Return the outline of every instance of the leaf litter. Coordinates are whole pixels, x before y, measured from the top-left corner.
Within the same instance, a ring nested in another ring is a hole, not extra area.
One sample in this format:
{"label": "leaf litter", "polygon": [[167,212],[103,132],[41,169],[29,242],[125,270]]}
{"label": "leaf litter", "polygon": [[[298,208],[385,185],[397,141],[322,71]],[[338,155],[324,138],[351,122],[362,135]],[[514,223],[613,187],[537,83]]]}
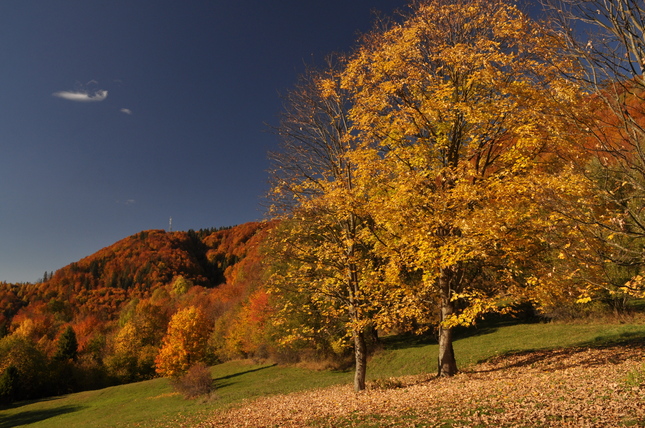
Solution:
{"label": "leaf litter", "polygon": [[600,427],[645,426],[645,344],[628,346],[616,346],[601,348],[580,348],[526,352],[497,357],[468,369],[451,378],[436,378],[429,375],[399,378],[390,382],[374,382],[364,391],[356,394],[349,384],[284,395],[265,397],[244,403],[240,406],[213,414],[209,420],[200,424],[199,428],[224,427],[388,427],[474,427],[478,426],[517,427]]}

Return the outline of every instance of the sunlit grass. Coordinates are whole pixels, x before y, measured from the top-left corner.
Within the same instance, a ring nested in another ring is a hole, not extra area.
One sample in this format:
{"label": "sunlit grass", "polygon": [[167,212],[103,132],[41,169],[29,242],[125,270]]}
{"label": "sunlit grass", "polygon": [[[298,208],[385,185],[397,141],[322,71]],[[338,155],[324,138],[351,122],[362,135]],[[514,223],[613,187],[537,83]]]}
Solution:
{"label": "sunlit grass", "polygon": [[[596,322],[591,322],[587,324],[545,323],[508,325],[499,327],[489,326],[465,330],[455,339],[454,346],[458,367],[462,369],[497,355],[514,352],[575,346],[599,346],[635,340],[645,341],[645,325],[639,323],[611,324]],[[374,356],[368,366],[368,378],[372,379],[429,373],[435,373],[437,369],[438,346],[432,339],[424,341],[412,338],[402,341],[398,338],[385,338],[386,350]]]}

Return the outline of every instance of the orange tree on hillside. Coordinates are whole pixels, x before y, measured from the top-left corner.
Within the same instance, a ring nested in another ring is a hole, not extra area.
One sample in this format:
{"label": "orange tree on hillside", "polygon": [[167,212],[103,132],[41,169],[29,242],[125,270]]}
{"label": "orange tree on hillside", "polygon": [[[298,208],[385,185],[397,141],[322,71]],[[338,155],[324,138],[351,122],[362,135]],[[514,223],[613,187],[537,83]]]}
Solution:
{"label": "orange tree on hillside", "polygon": [[414,2],[412,12],[403,23],[370,34],[349,62],[343,74],[342,87],[353,95],[350,117],[359,143],[350,158],[356,166],[355,184],[369,190],[363,209],[370,214],[379,234],[373,245],[387,263],[387,280],[390,285],[388,313],[378,317],[383,327],[405,319],[438,325],[439,348],[438,373],[443,376],[455,375],[457,369],[452,344],[454,326],[472,324],[478,316],[518,297],[526,289],[556,285],[538,263],[547,254],[575,239],[575,229],[569,229],[563,241],[553,243],[545,233],[567,225],[567,219],[548,209],[540,201],[547,191],[583,196],[582,183],[559,156],[570,149],[570,140],[578,137],[560,111],[579,102],[578,88],[562,77],[575,71],[562,54],[561,40],[504,0],[434,0]]}
{"label": "orange tree on hillside", "polygon": [[[273,212],[283,220],[271,233],[269,255],[273,255],[275,267],[271,280],[272,287],[282,293],[294,293],[299,296],[297,308],[290,299],[282,299],[279,318],[289,318],[295,310],[324,321],[315,327],[312,323],[287,328],[282,342],[296,341],[319,335],[320,330],[330,327],[324,320],[344,323],[346,335],[353,345],[356,365],[354,384],[356,390],[364,390],[367,359],[366,333],[373,327],[373,315],[376,310],[373,289],[378,283],[376,277],[378,269],[372,256],[370,244],[365,240],[370,220],[359,203],[361,190],[355,184],[355,166],[346,155],[355,147],[355,139],[349,131],[347,91],[341,89],[338,67],[330,62],[328,69],[321,71],[310,71],[287,97],[283,119],[278,129],[282,142],[281,151],[272,155],[274,166],[272,175],[273,185],[271,194]],[[340,337],[337,344],[342,345],[346,338]]]}

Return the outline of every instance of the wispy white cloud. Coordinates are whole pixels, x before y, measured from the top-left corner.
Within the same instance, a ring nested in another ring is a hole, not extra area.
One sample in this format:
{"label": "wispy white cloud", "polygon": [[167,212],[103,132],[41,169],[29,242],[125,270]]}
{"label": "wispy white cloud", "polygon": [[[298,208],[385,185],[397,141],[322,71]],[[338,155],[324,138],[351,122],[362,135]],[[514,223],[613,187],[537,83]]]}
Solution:
{"label": "wispy white cloud", "polygon": [[121,108],[120,111],[121,112],[128,115],[132,115],[132,111],[130,109],[126,108]]}
{"label": "wispy white cloud", "polygon": [[62,91],[56,92],[51,95],[61,98],[72,101],[81,102],[93,102],[102,101],[106,99],[108,94],[108,90],[98,90],[93,93],[90,93],[86,91]]}
{"label": "wispy white cloud", "polygon": [[126,206],[135,204],[136,202],[136,200],[134,199],[129,199],[125,200],[116,200],[115,202],[120,205],[126,205]]}

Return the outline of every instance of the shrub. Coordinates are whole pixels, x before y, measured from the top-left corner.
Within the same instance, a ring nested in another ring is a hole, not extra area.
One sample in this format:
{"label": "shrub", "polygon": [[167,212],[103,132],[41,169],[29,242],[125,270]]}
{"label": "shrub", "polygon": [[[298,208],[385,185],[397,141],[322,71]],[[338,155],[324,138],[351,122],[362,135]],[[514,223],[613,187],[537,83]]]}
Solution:
{"label": "shrub", "polygon": [[209,370],[204,363],[197,363],[189,368],[185,374],[179,377],[174,378],[171,380],[174,390],[182,394],[187,399],[195,398],[209,394],[214,390],[213,380]]}

